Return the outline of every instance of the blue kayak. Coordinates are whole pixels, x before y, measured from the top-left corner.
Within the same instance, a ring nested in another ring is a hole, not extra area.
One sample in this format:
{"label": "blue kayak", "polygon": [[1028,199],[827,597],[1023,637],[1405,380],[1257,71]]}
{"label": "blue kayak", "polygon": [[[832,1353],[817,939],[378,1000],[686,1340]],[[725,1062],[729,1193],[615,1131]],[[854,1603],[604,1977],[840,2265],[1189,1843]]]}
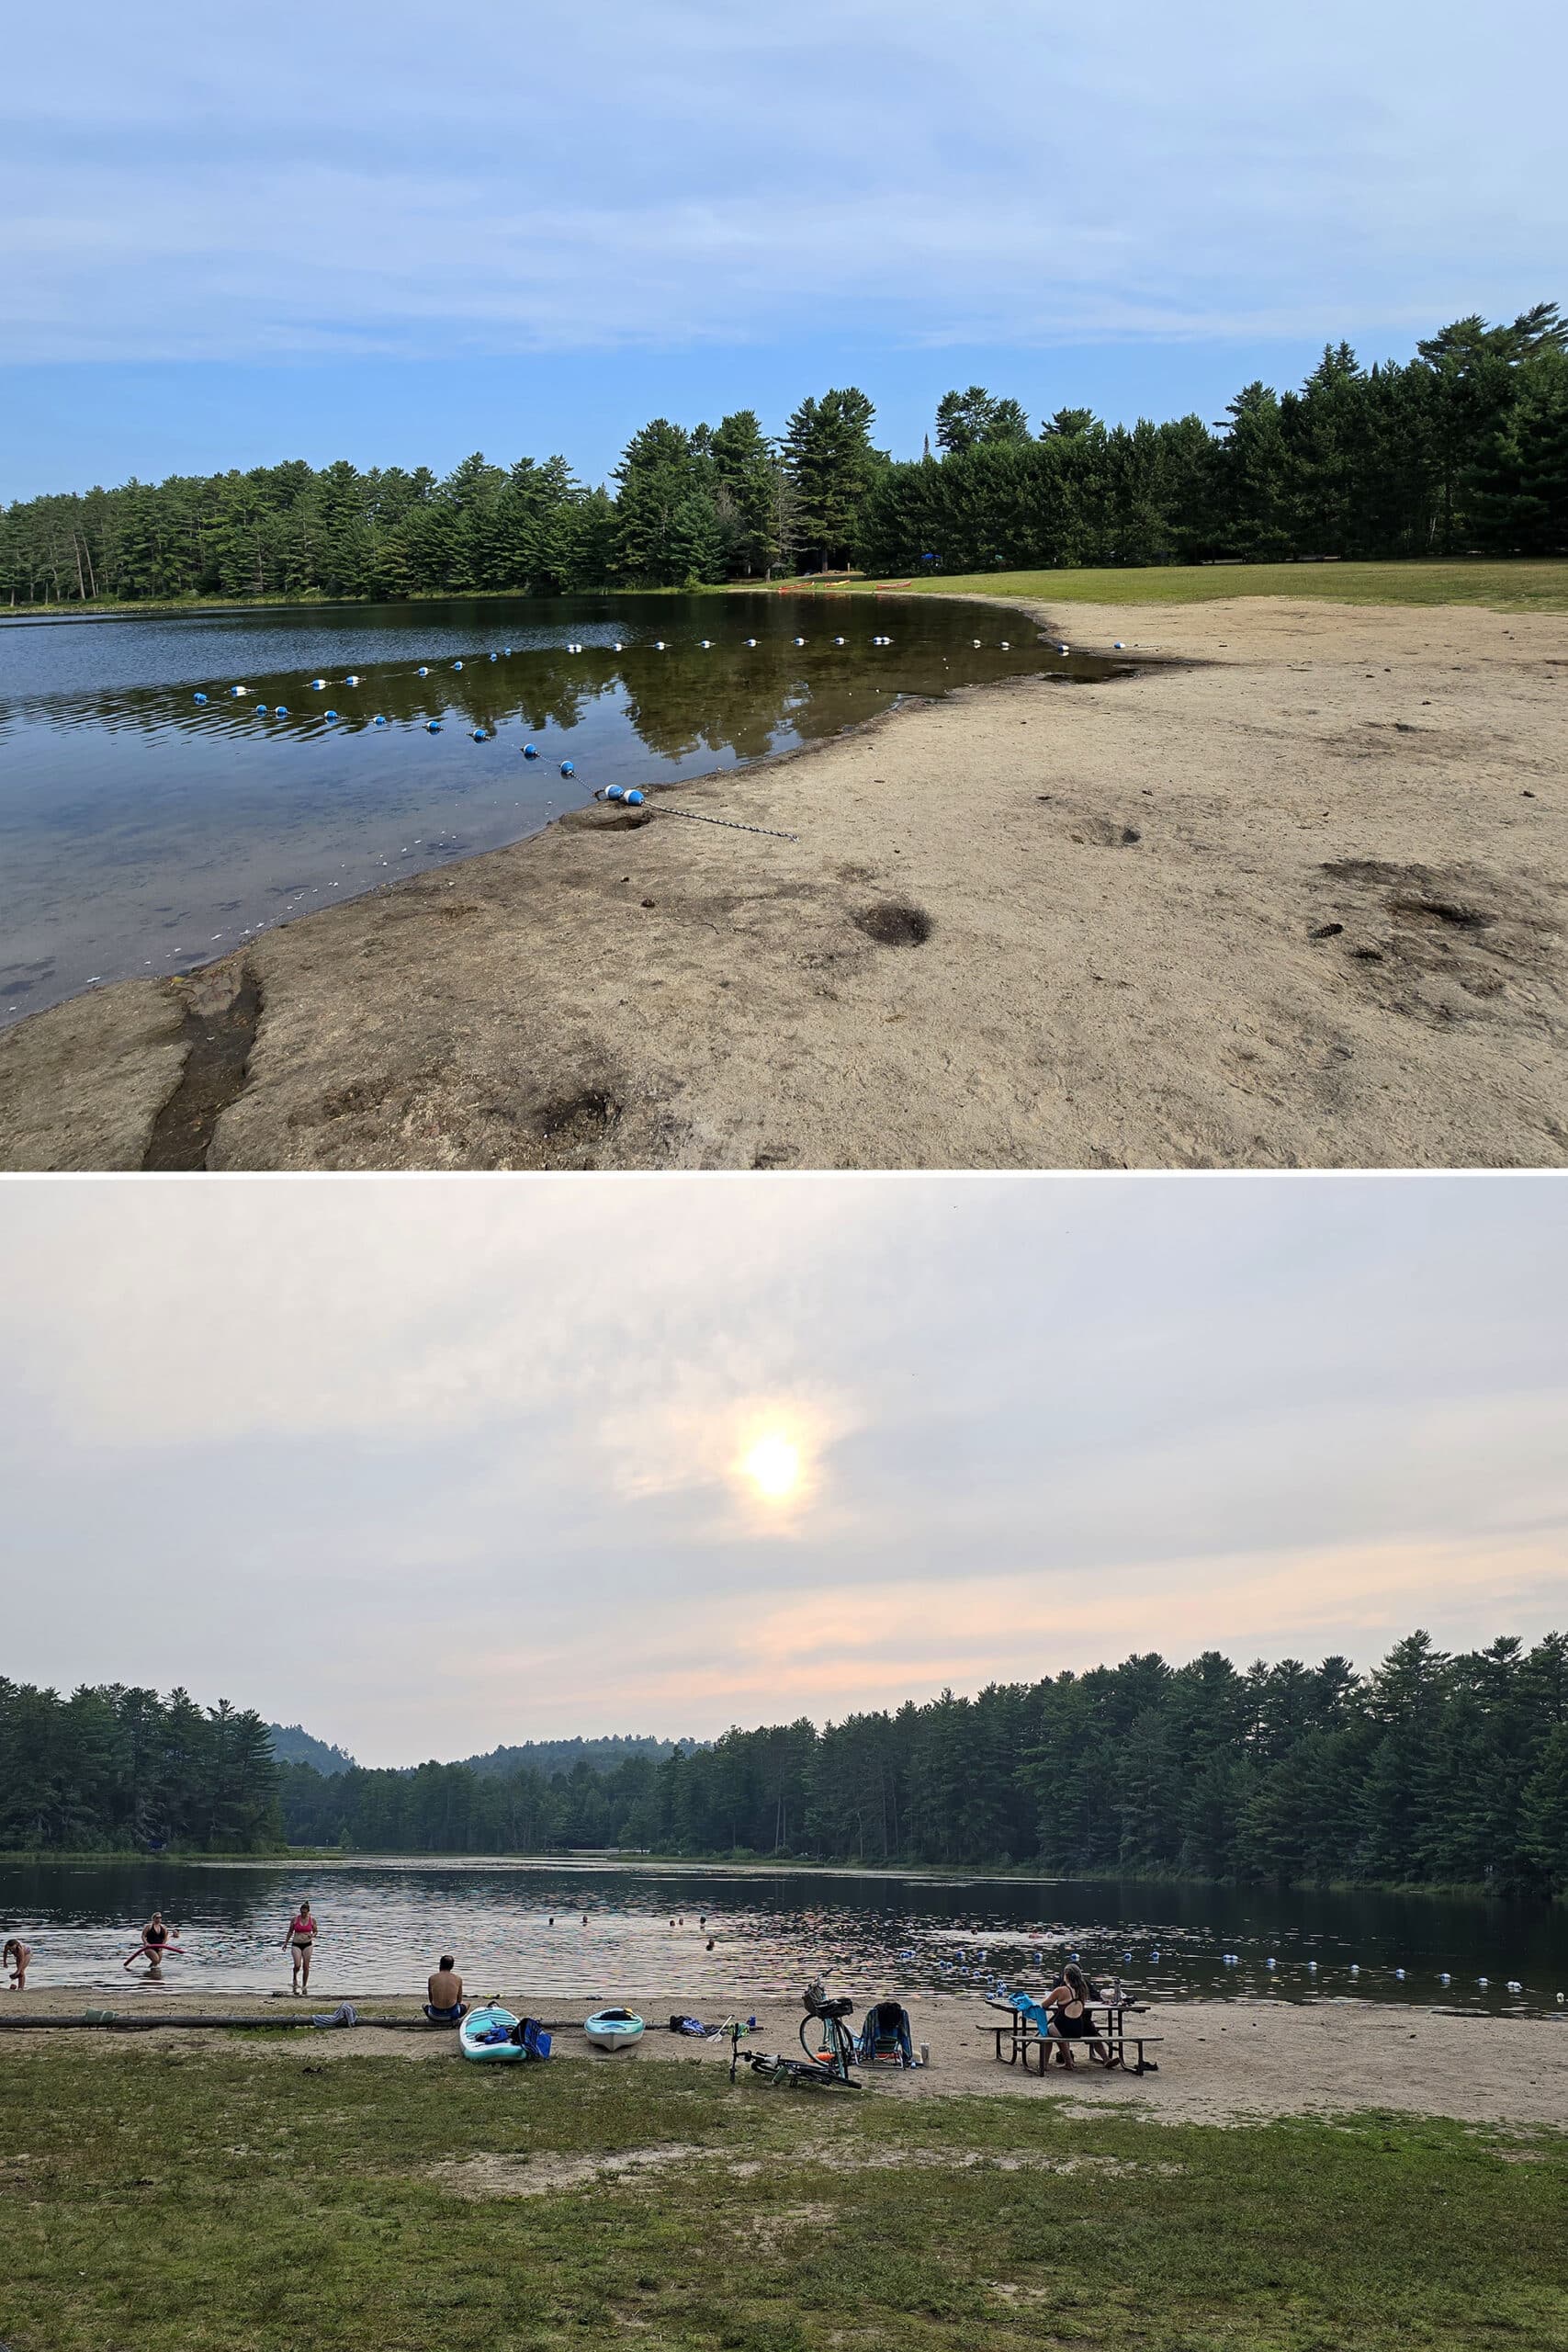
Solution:
{"label": "blue kayak", "polygon": [[585,2021],[583,2030],[591,2045],[604,2051],[614,2051],[632,2046],[642,2037],[645,2020],[623,2007],[609,2007],[591,2015]]}

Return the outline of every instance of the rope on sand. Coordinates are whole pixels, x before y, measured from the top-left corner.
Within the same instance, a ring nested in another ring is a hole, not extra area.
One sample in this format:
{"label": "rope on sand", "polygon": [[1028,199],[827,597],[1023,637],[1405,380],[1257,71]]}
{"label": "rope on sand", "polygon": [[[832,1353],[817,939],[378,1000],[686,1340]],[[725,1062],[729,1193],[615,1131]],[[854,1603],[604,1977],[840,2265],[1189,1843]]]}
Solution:
{"label": "rope on sand", "polygon": [[700,813],[648,803],[649,812],[654,816],[678,818],[794,842],[798,842],[798,834],[722,819]]}

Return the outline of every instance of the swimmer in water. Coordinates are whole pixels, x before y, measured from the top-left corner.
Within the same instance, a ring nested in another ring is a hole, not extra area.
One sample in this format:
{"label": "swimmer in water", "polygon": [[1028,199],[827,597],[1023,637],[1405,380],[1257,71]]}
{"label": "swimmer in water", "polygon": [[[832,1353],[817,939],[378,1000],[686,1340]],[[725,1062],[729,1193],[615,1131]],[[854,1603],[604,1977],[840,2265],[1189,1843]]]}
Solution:
{"label": "swimmer in water", "polygon": [[147,1975],[149,1979],[160,1979],[163,1958],[171,1941],[171,1930],[164,1921],[161,1911],[155,1911],[141,1930],[141,1949],[129,1955],[124,1963],[127,1970],[140,1958],[147,1961]]}

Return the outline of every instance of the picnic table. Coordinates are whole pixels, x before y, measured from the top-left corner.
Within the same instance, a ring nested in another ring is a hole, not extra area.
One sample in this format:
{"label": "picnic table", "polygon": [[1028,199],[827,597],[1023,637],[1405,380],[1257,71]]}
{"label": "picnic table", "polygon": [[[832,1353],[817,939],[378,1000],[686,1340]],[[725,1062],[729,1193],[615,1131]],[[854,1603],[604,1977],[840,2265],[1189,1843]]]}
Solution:
{"label": "picnic table", "polygon": [[[1041,2034],[1032,2018],[1000,2002],[989,1999],[987,2005],[1002,2014],[997,2026],[978,2029],[994,2036],[996,2060],[1028,2068],[1032,2061],[1043,2076],[1054,2051],[1066,2049],[1074,2058],[1080,2052],[1089,2063],[1141,2075],[1158,2070],[1157,2062],[1145,2057],[1146,2049],[1160,2039],[1128,2029],[1126,2018],[1146,2015],[1146,2006],[1133,2001],[1086,2003],[1090,2033],[1066,2041]],[[1110,2055],[1097,2058],[1092,2051],[1092,2041],[1098,2039]]]}

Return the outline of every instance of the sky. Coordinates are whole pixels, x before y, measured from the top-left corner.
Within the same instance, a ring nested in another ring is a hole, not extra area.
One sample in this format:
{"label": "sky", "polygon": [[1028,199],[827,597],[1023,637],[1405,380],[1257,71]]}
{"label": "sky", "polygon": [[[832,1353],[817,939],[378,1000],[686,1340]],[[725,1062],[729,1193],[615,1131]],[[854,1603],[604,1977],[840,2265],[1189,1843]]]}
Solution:
{"label": "sky", "polygon": [[1525,1177],[1120,1179],[660,1179],[12,1183],[0,1243],[10,1375],[0,1447],[6,1575],[0,1672],[58,1687],[120,1680],[252,1706],[384,1765],[535,1737],[637,1731],[709,1736],[731,1724],[816,1718],[1157,1651],[1177,1663],[1213,1645],[1238,1660],[1347,1654],[1365,1668],[1417,1624],[1451,1648],[1568,1625],[1568,1204],[1562,1185]]}
{"label": "sky", "polygon": [[1198,412],[1213,422],[1245,380],[1298,381],[1327,340],[1352,339],[1365,357],[1408,356],[1416,336],[1472,310],[1495,318],[1562,294],[1568,193],[1554,91],[1568,69],[1568,17],[1555,0],[1523,0],[1483,19],[1454,0],[1323,0],[1306,16],[1239,0],[1138,0],[1089,14],[999,0],[803,0],[746,10],[723,0],[610,0],[558,11],[479,0],[446,16],[398,0],[278,1],[265,12],[89,0],[71,10],[26,10],[8,27],[0,125],[0,497],[290,458],[449,466],[478,446],[500,461],[561,449],[592,481],[646,417],[664,410],[688,424],[747,404],[775,432],[803,394],[854,379],[876,401],[884,446],[915,455],[942,391],[979,379],[1043,413],[1087,402],[1111,419]]}

